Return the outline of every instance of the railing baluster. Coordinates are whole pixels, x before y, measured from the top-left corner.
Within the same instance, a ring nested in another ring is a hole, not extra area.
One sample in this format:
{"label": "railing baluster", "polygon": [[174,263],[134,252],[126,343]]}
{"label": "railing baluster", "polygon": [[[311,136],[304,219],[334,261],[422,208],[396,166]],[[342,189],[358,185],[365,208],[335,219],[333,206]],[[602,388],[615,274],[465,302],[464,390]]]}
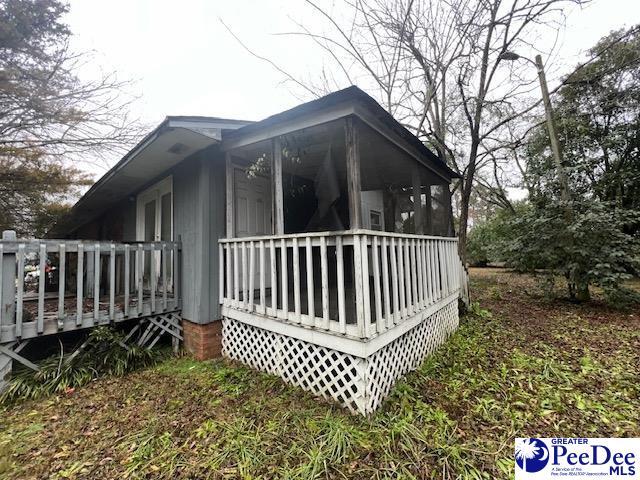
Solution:
{"label": "railing baluster", "polygon": [[441,241],[435,241],[436,247],[435,253],[436,255],[436,264],[438,268],[439,275],[437,275],[438,282],[439,298],[440,299],[444,298],[445,281],[442,263],[441,246]]}
{"label": "railing baluster", "polygon": [[273,312],[273,316],[277,316],[277,300],[278,296],[277,281],[277,264],[276,247],[274,239],[270,239],[270,249],[271,281],[271,301]]}
{"label": "railing baluster", "polygon": [[96,242],[95,246],[94,261],[94,321],[97,322],[99,318],[99,308],[100,268],[100,244]]}
{"label": "railing baluster", "polygon": [[300,266],[299,251],[298,240],[295,236],[292,241],[293,247],[293,267],[294,289],[294,306],[295,316],[294,320],[298,323],[302,322],[301,321],[301,310],[300,287]]}
{"label": "railing baluster", "polygon": [[457,267],[463,262],[460,262],[460,258],[458,255],[458,246],[457,242],[451,242],[451,253],[453,265],[453,269],[456,273],[454,287],[459,295],[460,291],[460,287],[462,283],[461,270]]}
{"label": "railing baluster", "polygon": [[424,307],[428,307],[430,303],[429,292],[429,276],[426,240],[421,240],[422,272],[423,270],[423,297]]}
{"label": "railing baluster", "polygon": [[116,279],[115,270],[115,262],[116,258],[115,249],[115,245],[112,243],[110,246],[109,269],[109,286],[110,290],[109,299],[109,317],[112,322],[116,321],[115,320],[115,277]]}
{"label": "railing baluster", "polygon": [[248,243],[249,247],[249,261],[248,296],[247,307],[250,312],[253,312],[254,308],[255,274],[255,246],[253,241]]}
{"label": "railing baluster", "polygon": [[[396,244],[396,240],[392,236],[390,244],[391,270],[391,280],[393,300],[393,323],[399,323],[401,316],[401,305],[399,299],[399,278],[397,253]],[[388,320],[388,327],[391,326]]]}
{"label": "railing baluster", "polygon": [[241,252],[242,274],[242,308],[245,309],[247,308],[247,296],[248,284],[247,279],[248,281],[247,274],[247,247],[246,242],[241,242]]}
{"label": "railing baluster", "polygon": [[[162,279],[162,295],[163,311],[167,311],[167,264],[166,255],[167,257],[166,243],[163,242],[161,248],[161,257]],[[220,285],[223,284],[219,281]]]}
{"label": "railing baluster", "polygon": [[405,273],[406,302],[407,308],[407,315],[409,316],[413,314],[412,292],[411,285],[411,271],[410,250],[409,246],[410,240],[405,238],[404,245],[404,251]]}
{"label": "railing baluster", "polygon": [[218,281],[218,295],[220,304],[225,304],[225,294],[224,296],[225,286],[224,284],[225,280],[225,273],[224,268],[225,262],[224,258],[225,256],[226,244],[218,244],[218,256],[219,254],[218,263],[218,268],[219,272]]}
{"label": "railing baluster", "polygon": [[381,281],[380,272],[378,244],[379,240],[378,236],[372,236],[372,252],[373,272],[374,294],[375,311],[376,321],[376,331],[379,333],[384,330],[384,326],[382,312],[382,304],[380,282]]}
{"label": "railing baluster", "polygon": [[281,241],[281,273],[282,305],[282,309],[284,314],[284,318],[288,318],[288,283],[287,252],[287,248],[286,239],[283,238]]}
{"label": "railing baluster", "polygon": [[425,261],[426,265],[427,287],[427,293],[428,305],[434,304],[433,289],[433,275],[432,268],[430,242],[429,240],[425,240]]}
{"label": "railing baluster", "polygon": [[330,328],[329,298],[328,268],[327,251],[327,238],[323,235],[320,239],[321,274],[322,300],[322,317],[323,319],[322,328],[326,330]]}
{"label": "railing baluster", "polygon": [[400,305],[400,319],[404,318],[407,313],[406,308],[406,299],[404,266],[403,253],[403,239],[398,239],[397,257],[398,261],[398,277],[399,283]]}
{"label": "railing baluster", "polygon": [[[180,287],[181,289],[180,280],[181,282],[180,273],[181,261],[180,254],[181,250],[179,248],[177,243],[174,243],[173,248],[173,265],[171,277],[172,278],[171,285],[172,283],[174,302],[174,307],[177,308],[179,303],[180,295]],[[181,240],[181,235],[178,238],[179,243]]]}
{"label": "railing baluster", "polygon": [[372,332],[371,317],[371,306],[370,287],[369,276],[368,235],[361,235],[362,276],[364,316],[364,329],[363,331],[365,338],[369,338]]}
{"label": "railing baluster", "polygon": [[412,303],[412,313],[415,313],[419,311],[419,305],[417,283],[417,259],[416,250],[415,239],[411,239],[409,247],[410,251],[411,267],[411,281]]}
{"label": "railing baluster", "polygon": [[444,277],[445,271],[444,273],[442,254],[442,250],[441,248],[442,244],[439,240],[435,242],[436,250],[436,262],[438,269],[438,277],[440,282],[439,284],[440,298],[444,298],[446,294],[446,280]]}
{"label": "railing baluster", "polygon": [[433,286],[434,296],[433,294],[434,303],[440,300],[439,279],[439,274],[437,260],[436,245],[436,241],[431,241],[431,260],[433,280]]}
{"label": "railing baluster", "polygon": [[449,242],[443,242],[443,247],[445,262],[445,269],[447,273],[447,296],[453,292],[453,278],[451,266],[451,257],[450,253]]}
{"label": "railing baluster", "polygon": [[416,262],[418,295],[417,305],[420,310],[424,309],[425,305],[424,299],[423,270],[423,261],[421,243],[422,245],[422,240],[417,240],[415,245],[416,255]]}
{"label": "railing baluster", "polygon": [[266,283],[265,274],[266,276],[265,267],[265,249],[264,240],[259,240],[259,260],[260,282],[259,288],[260,290],[260,311],[262,314],[266,314]]}
{"label": "railing baluster", "polygon": [[[45,294],[45,287],[47,274],[46,271],[46,261],[47,259],[46,244],[42,243],[39,249],[39,273],[38,306],[37,329],[37,333],[39,334],[43,333],[44,327]],[[23,272],[18,274],[20,277],[24,278],[24,269]]]}
{"label": "railing baluster", "polygon": [[144,254],[143,247],[140,243],[136,253],[137,273],[137,277],[136,281],[138,297],[138,305],[137,310],[139,315],[142,315],[144,311],[143,305],[144,297],[144,293],[143,289],[144,285]]}
{"label": "railing baluster", "polygon": [[388,251],[388,246],[387,237],[382,237],[382,256],[381,254],[382,268],[383,294],[384,298],[384,316],[386,329],[391,328],[393,321],[391,311],[389,282]]}
{"label": "railing baluster", "polygon": [[59,246],[59,259],[58,280],[59,284],[58,293],[58,328],[62,328],[65,315],[65,294],[66,272],[66,245],[62,242]]}
{"label": "railing baluster", "polygon": [[337,272],[337,297],[338,309],[339,327],[340,333],[345,334],[346,332],[346,323],[345,300],[344,269],[344,263],[343,240],[342,236],[336,236],[336,250]]}
{"label": "railing baluster", "polygon": [[307,312],[310,319],[315,325],[315,306],[314,283],[314,273],[311,238],[307,236],[305,249],[306,259],[306,270],[307,304]]}
{"label": "railing baluster", "polygon": [[457,268],[458,260],[456,244],[455,242],[450,242],[451,262],[451,267],[453,274],[454,282],[454,290],[459,292],[460,286],[460,277],[457,273]]}
{"label": "railing baluster", "polygon": [[19,339],[22,335],[23,305],[24,283],[24,258],[25,244],[19,244],[18,249],[18,253],[16,257],[18,274],[16,289],[16,315],[15,336]]}
{"label": "railing baluster", "polygon": [[77,252],[77,263],[76,286],[76,325],[81,327],[83,319],[84,299],[83,300],[84,272],[84,244],[79,242]]}
{"label": "railing baluster", "polygon": [[224,298],[224,305],[226,306],[230,305],[233,298],[233,282],[232,259],[232,245],[228,243],[224,244],[226,259],[225,257],[226,265],[226,292]]}
{"label": "railing baluster", "polygon": [[124,298],[123,313],[126,318],[129,314],[129,306],[130,284],[130,247],[127,243],[124,247]]}
{"label": "railing baluster", "polygon": [[156,265],[157,257],[156,244],[152,243],[149,251],[150,269],[150,277],[149,281],[150,285],[150,308],[153,314],[156,310],[156,290],[158,278],[157,271],[156,273],[157,263]]}
{"label": "railing baluster", "polygon": [[239,266],[239,253],[238,251],[239,247],[239,243],[235,242],[233,245],[234,249],[233,264],[234,262],[233,275],[234,290],[233,303],[234,307],[237,308],[239,304],[240,299],[239,290],[240,275]]}
{"label": "railing baluster", "polygon": [[361,244],[359,235],[355,234],[352,236],[353,242],[353,261],[354,281],[356,308],[356,322],[359,335],[362,338],[366,338],[365,323],[365,313],[363,293],[363,258]]}

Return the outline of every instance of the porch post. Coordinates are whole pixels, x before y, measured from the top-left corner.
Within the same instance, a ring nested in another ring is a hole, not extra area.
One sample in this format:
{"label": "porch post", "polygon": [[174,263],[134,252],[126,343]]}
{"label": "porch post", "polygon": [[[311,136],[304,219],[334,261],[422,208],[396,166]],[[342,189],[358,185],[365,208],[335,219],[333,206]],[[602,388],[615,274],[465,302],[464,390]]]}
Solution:
{"label": "porch post", "polygon": [[[15,324],[15,308],[16,286],[16,257],[15,253],[4,253],[0,250],[0,260],[2,263],[0,270],[0,282],[3,282],[0,286],[1,307],[0,316],[0,324],[4,326],[10,326]],[[2,232],[2,240],[9,241],[17,241],[16,232],[11,230],[6,230]]]}
{"label": "porch post", "polygon": [[284,234],[284,221],[283,198],[282,158],[282,153],[280,137],[274,137],[272,140],[272,153],[273,163],[272,167],[273,217],[273,230],[274,234],[279,235]]}
{"label": "porch post", "polygon": [[430,183],[425,186],[426,190],[426,202],[425,207],[426,213],[425,234],[429,235],[433,234],[433,229],[432,208],[431,187]]}
{"label": "porch post", "polygon": [[351,116],[345,119],[346,162],[349,205],[350,229],[357,229],[362,228],[361,197],[361,182],[360,159],[358,131],[355,118]]}
{"label": "porch post", "polygon": [[418,165],[416,163],[412,170],[413,195],[414,213],[414,220],[415,234],[424,234],[423,221],[422,194],[420,174]]}
{"label": "porch post", "polygon": [[235,233],[234,218],[234,187],[233,183],[234,179],[231,152],[225,152],[226,172],[226,203],[225,201],[226,209],[226,238],[233,238]]}

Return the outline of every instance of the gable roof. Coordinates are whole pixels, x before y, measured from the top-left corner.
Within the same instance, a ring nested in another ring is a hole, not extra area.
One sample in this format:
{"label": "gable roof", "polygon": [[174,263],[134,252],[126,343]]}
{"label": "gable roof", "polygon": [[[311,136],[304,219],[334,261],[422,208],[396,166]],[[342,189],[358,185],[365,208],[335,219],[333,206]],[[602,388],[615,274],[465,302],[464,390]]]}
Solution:
{"label": "gable roof", "polygon": [[[341,109],[341,116],[352,114],[360,116],[369,124],[383,130],[396,144],[404,144],[406,150],[428,167],[437,170],[444,178],[460,178],[459,174],[451,169],[417,137],[401,124],[374,99],[358,87],[351,86],[268,117],[258,122],[201,116],[168,116],[98,180],[76,203],[68,216],[54,228],[52,235],[67,234],[102,214],[115,203],[140,190],[148,184],[150,179],[154,179],[196,152],[213,145],[221,144],[222,148],[240,140],[275,131],[279,125],[293,122],[307,116],[317,123],[323,123],[313,116],[336,107],[348,106],[349,110]],[[301,129],[294,124],[293,129]]]}
{"label": "gable roof", "polygon": [[451,169],[444,161],[426,146],[423,142],[400,123],[372,97],[356,86],[351,86],[289,109],[225,134],[222,144],[224,149],[225,144],[232,144],[243,137],[247,137],[264,130],[268,130],[277,125],[289,122],[303,116],[310,115],[344,104],[357,104],[364,108],[366,112],[392,132],[400,140],[413,148],[419,155],[444,171],[452,178],[460,178],[459,174]]}
{"label": "gable roof", "polygon": [[158,176],[184,160],[189,156],[203,149],[220,143],[223,131],[239,128],[249,123],[249,121],[199,116],[167,116],[157,127],[150,132],[99,179],[91,187],[77,202],[66,217],[55,226],[50,235],[62,235],[67,234],[97,217],[117,202],[138,191]]}

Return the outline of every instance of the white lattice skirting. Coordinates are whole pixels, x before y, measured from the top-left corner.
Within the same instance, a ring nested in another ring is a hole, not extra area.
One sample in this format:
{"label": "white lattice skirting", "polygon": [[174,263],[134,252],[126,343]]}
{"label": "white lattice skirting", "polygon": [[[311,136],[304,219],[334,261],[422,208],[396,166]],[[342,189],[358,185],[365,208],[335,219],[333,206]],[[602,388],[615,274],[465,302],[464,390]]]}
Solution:
{"label": "white lattice skirting", "polygon": [[365,358],[359,357],[259,328],[228,318],[223,318],[223,355],[246,364],[256,369],[280,376],[286,381],[328,399],[336,400],[351,411],[366,415],[374,411],[389,394],[398,378],[419,366],[425,357],[434,351],[458,327],[458,305],[457,300],[448,303],[401,336]]}

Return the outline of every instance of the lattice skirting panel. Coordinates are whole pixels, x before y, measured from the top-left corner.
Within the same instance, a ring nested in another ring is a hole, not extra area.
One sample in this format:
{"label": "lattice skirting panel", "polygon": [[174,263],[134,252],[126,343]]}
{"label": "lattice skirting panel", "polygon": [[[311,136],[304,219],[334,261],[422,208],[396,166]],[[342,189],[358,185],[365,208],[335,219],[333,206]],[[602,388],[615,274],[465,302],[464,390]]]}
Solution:
{"label": "lattice skirting panel", "polygon": [[366,358],[359,357],[249,325],[233,319],[223,318],[223,355],[246,364],[258,370],[280,376],[286,381],[328,399],[335,400],[352,412],[367,415],[375,410],[389,394],[398,378],[419,366],[425,357],[434,351],[458,327],[458,304],[456,299],[445,306],[404,334]]}

